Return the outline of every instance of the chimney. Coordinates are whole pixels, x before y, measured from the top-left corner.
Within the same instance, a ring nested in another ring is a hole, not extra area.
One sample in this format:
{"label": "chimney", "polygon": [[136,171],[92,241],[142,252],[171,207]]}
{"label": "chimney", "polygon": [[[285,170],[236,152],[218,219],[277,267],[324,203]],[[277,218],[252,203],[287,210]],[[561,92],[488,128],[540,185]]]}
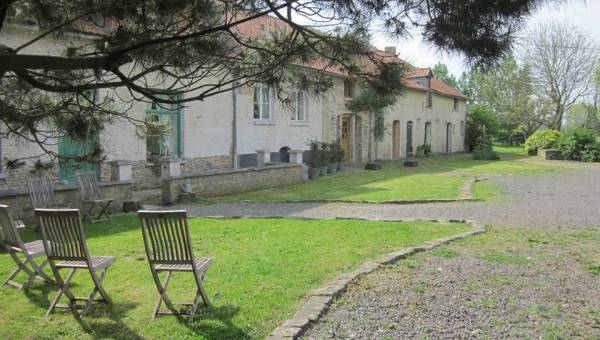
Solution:
{"label": "chimney", "polygon": [[396,47],[394,46],[388,46],[384,48],[384,51],[389,54],[396,56],[397,56],[396,51]]}

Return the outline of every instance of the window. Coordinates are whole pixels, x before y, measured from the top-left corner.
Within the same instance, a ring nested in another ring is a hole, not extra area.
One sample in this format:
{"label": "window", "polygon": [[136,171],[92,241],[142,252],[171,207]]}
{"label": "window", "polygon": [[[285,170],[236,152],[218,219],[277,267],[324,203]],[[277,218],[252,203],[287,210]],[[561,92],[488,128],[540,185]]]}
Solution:
{"label": "window", "polygon": [[426,122],[425,124],[424,143],[424,144],[431,145],[431,124],[430,122]]}
{"label": "window", "polygon": [[253,115],[254,119],[259,120],[271,120],[270,95],[270,86],[263,84],[254,87],[254,110]]}
{"label": "window", "polygon": [[[182,112],[180,104],[171,104],[152,102],[146,112],[147,119],[151,122],[156,123],[146,137],[147,155],[147,160],[155,160],[158,158],[167,156],[182,157]],[[170,97],[175,100],[181,99],[181,95],[175,95]]]}
{"label": "window", "polygon": [[345,79],[347,80],[344,80],[344,97],[347,98],[353,98],[355,94],[355,89],[353,81],[349,79]]}
{"label": "window", "polygon": [[297,91],[294,96],[292,100],[292,113],[291,120],[296,121],[304,121],[306,117],[306,112],[305,97],[304,92],[300,91]]}
{"label": "window", "polygon": [[459,103],[458,98],[453,98],[453,111],[457,112],[459,109]]}
{"label": "window", "polygon": [[430,92],[428,92],[427,95],[426,108],[432,108],[433,104],[433,94]]}
{"label": "window", "polygon": [[465,134],[465,128],[464,121],[461,121],[460,124],[460,130],[461,136],[464,136]]}

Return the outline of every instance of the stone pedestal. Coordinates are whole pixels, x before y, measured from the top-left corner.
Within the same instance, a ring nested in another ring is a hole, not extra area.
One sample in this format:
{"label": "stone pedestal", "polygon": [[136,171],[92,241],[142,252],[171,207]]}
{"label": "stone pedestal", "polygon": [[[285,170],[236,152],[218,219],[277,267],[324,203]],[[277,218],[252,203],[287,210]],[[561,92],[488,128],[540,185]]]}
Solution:
{"label": "stone pedestal", "polygon": [[181,175],[181,169],[180,160],[177,158],[163,158],[160,160],[161,166],[161,178],[165,178],[176,177]]}
{"label": "stone pedestal", "polygon": [[265,167],[266,163],[270,162],[270,151],[268,150],[256,150],[257,156],[257,166],[258,168],[262,168]]}
{"label": "stone pedestal", "polygon": [[289,152],[289,163],[294,164],[303,164],[303,151],[301,150],[292,150],[290,151]]}
{"label": "stone pedestal", "polygon": [[128,161],[120,160],[116,160],[111,162],[112,178],[113,181],[132,181],[132,163]]}

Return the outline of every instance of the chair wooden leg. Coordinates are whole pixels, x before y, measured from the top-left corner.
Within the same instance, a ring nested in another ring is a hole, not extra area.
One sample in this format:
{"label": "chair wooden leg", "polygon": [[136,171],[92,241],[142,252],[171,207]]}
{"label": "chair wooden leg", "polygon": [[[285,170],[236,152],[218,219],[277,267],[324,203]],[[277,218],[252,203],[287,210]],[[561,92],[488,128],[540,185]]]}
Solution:
{"label": "chair wooden leg", "polygon": [[155,280],[155,283],[159,292],[159,297],[157,301],[155,309],[154,308],[152,319],[155,319],[159,313],[163,300],[166,306],[174,313],[178,313],[177,312],[173,305],[171,301],[168,297],[166,293],[169,284],[172,276],[172,272],[168,272],[164,283],[161,283],[157,273],[153,269],[153,276]]}
{"label": "chair wooden leg", "polygon": [[61,298],[63,294],[67,296],[70,301],[70,305],[74,305],[76,299],[69,289],[69,284],[75,273],[77,269],[73,268],[68,275],[65,281],[63,281],[58,270],[53,268],[54,273],[58,284],[60,288],[57,295],[51,304],[46,314],[46,317],[53,312]]}
{"label": "chair wooden leg", "polygon": [[96,218],[96,220],[100,220],[104,214],[109,221],[111,220],[111,216],[109,211],[108,211],[110,204],[111,206],[112,201],[102,204],[100,204],[100,211]]}
{"label": "chair wooden leg", "polygon": [[79,317],[83,317],[86,315],[95,299],[96,293],[100,292],[103,301],[109,304],[112,304],[112,301],[108,295],[103,289],[102,284],[105,278],[106,274],[108,270],[108,267],[105,267],[99,279],[96,274],[93,270],[90,271],[92,278],[95,284],[95,286],[91,293],[87,299],[85,304],[82,310],[79,315]]}
{"label": "chair wooden leg", "polygon": [[12,280],[17,275],[21,272],[21,268],[20,266],[16,268],[2,284],[0,287],[4,287],[5,285],[9,285],[15,288],[21,289],[22,287],[22,285]]}
{"label": "chair wooden leg", "polygon": [[[24,289],[30,285],[38,274],[37,267],[34,262],[28,262],[33,261],[31,257],[26,257],[26,261],[21,260],[16,253],[11,251],[10,254],[14,261],[17,265],[17,267],[9,276],[3,283],[0,287],[2,287],[5,285],[9,285],[16,288],[20,291]],[[28,275],[28,279],[22,284],[12,280],[22,271]],[[29,263],[33,270],[27,267]]]}
{"label": "chair wooden leg", "polygon": [[84,214],[83,219],[84,220],[88,221],[90,223],[94,222],[92,216],[93,210],[96,204],[92,202],[91,203],[87,203],[87,209],[83,209]]}

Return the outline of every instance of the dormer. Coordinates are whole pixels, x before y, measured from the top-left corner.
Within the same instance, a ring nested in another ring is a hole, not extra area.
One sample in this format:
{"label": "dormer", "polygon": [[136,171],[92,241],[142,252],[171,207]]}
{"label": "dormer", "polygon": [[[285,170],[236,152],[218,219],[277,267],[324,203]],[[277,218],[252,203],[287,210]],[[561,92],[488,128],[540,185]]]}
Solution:
{"label": "dormer", "polygon": [[406,78],[414,80],[422,86],[429,88],[431,88],[431,79],[433,76],[432,70],[429,68],[414,68],[408,70],[406,76]]}

